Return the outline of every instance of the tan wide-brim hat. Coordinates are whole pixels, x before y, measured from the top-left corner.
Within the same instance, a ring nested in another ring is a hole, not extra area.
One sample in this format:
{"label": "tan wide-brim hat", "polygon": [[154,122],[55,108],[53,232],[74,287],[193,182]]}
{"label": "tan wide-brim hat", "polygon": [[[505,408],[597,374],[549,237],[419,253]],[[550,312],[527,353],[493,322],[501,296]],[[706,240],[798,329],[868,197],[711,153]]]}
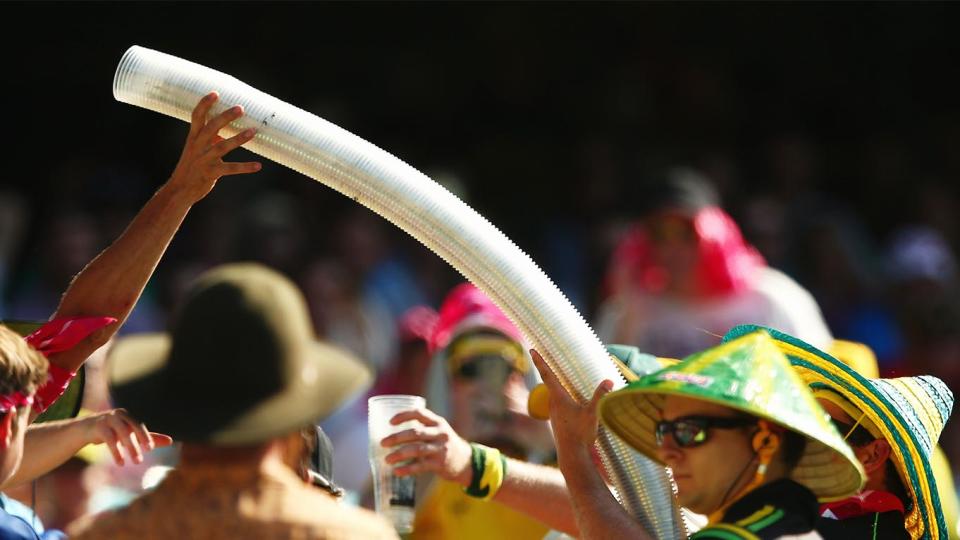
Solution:
{"label": "tan wide-brim hat", "polygon": [[111,393],[116,405],[124,408],[154,431],[166,433],[178,440],[228,446],[253,444],[281,436],[323,419],[349,398],[367,387],[372,375],[361,360],[343,350],[315,339],[304,299],[294,284],[276,272],[258,264],[230,264],[213,270],[198,278],[179,311],[169,334],[142,334],[119,339],[107,358]]}

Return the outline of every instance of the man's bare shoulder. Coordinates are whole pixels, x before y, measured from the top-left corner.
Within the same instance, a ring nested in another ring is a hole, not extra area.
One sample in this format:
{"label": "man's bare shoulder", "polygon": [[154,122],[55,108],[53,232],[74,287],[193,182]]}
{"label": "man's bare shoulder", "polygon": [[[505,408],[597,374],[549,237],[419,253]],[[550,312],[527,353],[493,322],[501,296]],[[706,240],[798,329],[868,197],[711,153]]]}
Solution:
{"label": "man's bare shoulder", "polygon": [[70,525],[68,532],[72,539],[77,538],[81,540],[107,538],[115,539],[148,540],[188,535],[212,540],[223,539],[299,538],[312,539],[397,539],[396,532],[380,516],[367,510],[342,504],[315,488],[300,486],[285,490],[279,498],[276,493],[258,498],[250,498],[233,508],[213,507],[201,501],[192,509],[182,506],[174,508],[161,508],[164,504],[152,505],[148,497],[134,502],[130,507],[83,518]]}

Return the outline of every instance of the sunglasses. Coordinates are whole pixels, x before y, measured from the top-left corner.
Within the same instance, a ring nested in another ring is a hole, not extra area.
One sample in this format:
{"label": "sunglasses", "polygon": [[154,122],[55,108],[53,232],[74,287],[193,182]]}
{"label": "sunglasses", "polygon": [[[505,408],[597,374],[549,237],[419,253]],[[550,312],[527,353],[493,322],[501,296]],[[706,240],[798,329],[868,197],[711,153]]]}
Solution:
{"label": "sunglasses", "polygon": [[755,418],[737,417],[684,416],[671,421],[658,421],[655,428],[655,436],[657,445],[661,447],[667,434],[672,435],[675,444],[682,448],[694,447],[707,442],[709,428],[730,429],[754,425],[758,422]]}
{"label": "sunglasses", "polygon": [[502,357],[490,355],[491,356],[481,356],[465,360],[453,373],[454,378],[469,381],[475,380],[481,377],[488,377],[495,380],[501,378],[505,379],[511,372],[516,370]]}

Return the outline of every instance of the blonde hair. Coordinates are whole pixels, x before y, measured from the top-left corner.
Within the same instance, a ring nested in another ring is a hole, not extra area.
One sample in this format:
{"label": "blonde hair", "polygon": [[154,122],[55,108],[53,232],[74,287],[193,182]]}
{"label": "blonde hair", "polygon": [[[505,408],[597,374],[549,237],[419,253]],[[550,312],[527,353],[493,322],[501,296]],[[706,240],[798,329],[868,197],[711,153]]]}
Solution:
{"label": "blonde hair", "polygon": [[5,395],[15,392],[20,392],[28,396],[33,394],[47,379],[48,361],[40,352],[29,346],[22,337],[5,326],[0,325],[0,395]]}

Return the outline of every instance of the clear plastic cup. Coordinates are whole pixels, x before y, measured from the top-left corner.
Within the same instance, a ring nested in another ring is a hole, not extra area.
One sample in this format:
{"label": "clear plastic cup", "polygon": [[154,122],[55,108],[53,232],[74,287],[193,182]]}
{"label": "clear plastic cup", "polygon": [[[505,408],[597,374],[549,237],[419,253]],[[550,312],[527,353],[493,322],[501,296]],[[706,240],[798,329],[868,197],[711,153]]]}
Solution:
{"label": "clear plastic cup", "polygon": [[382,395],[369,398],[368,407],[369,456],[374,484],[375,501],[376,511],[387,519],[394,527],[399,534],[410,534],[413,530],[416,482],[414,476],[398,477],[393,474],[394,466],[385,463],[385,456],[394,450],[382,447],[379,441],[392,434],[415,426],[416,422],[405,422],[398,425],[390,425],[390,418],[401,412],[425,407],[425,401],[423,397],[411,395]]}

